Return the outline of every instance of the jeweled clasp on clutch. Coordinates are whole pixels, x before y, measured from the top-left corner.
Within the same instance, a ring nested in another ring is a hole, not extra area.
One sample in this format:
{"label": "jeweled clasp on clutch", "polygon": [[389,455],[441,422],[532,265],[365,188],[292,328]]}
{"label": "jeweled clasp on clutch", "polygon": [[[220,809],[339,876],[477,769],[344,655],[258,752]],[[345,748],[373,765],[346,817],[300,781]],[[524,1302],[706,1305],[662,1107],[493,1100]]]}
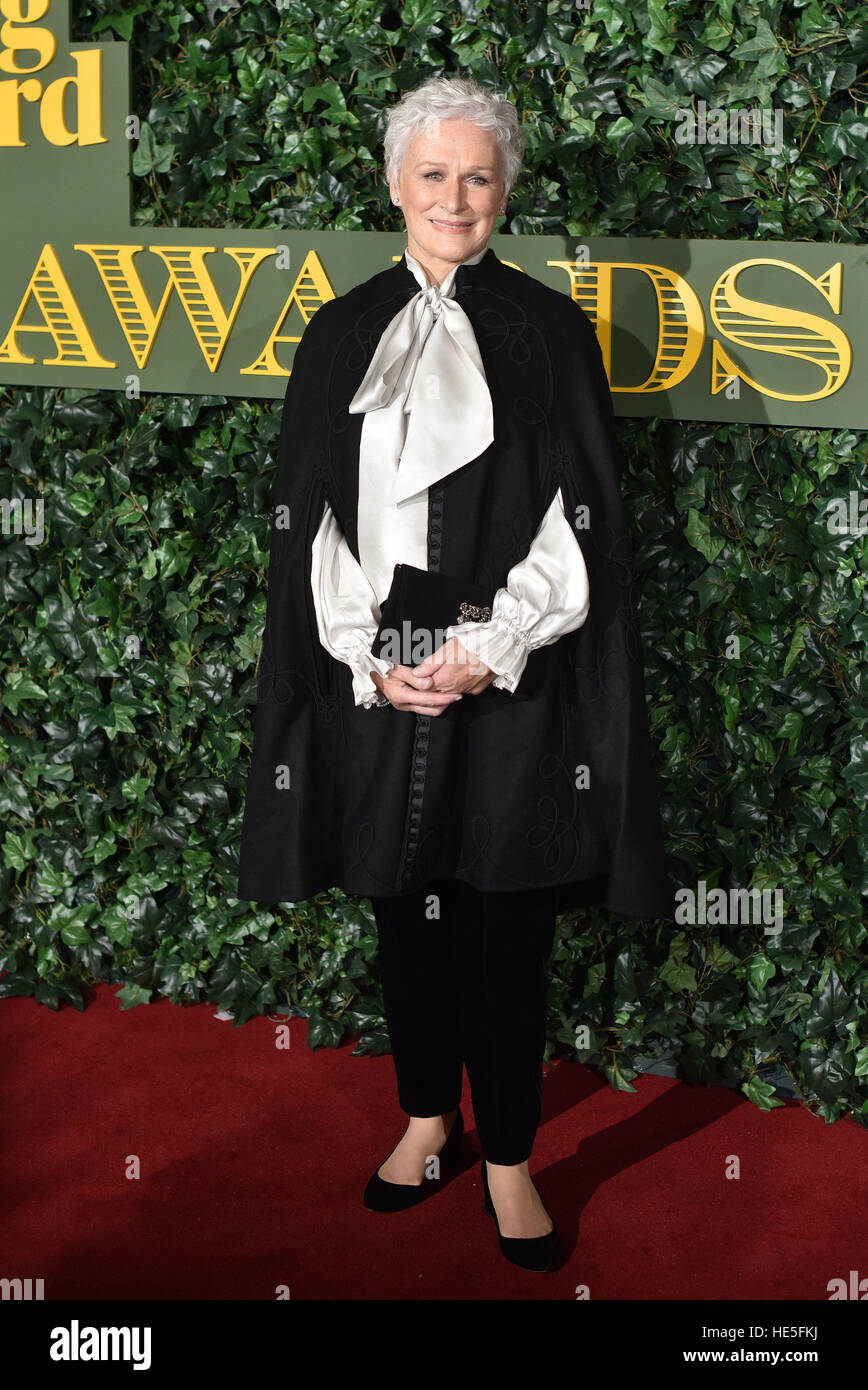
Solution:
{"label": "jeweled clasp on clutch", "polygon": [[491,606],[479,607],[467,602],[461,602],[459,606],[459,615],[456,620],[456,624],[460,624],[468,621],[489,621],[491,618]]}

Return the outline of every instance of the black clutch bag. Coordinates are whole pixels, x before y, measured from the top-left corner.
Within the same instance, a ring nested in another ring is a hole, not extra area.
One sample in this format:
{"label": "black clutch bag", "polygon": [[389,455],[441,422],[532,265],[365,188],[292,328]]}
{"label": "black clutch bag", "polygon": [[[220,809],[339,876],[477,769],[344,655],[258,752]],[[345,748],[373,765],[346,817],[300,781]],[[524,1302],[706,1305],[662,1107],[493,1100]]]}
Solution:
{"label": "black clutch bag", "polygon": [[444,644],[446,628],[460,623],[488,621],[491,617],[495,590],[400,563],[395,565],[391,587],[381,606],[381,621],[371,647],[373,655],[394,663],[411,667],[421,662]]}

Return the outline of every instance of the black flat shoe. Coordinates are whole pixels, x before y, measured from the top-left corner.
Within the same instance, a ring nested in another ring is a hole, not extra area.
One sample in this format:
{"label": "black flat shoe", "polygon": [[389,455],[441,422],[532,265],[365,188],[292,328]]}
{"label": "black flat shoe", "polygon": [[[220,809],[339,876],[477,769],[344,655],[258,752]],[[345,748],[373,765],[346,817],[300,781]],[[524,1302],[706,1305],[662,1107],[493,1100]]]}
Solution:
{"label": "black flat shoe", "polygon": [[501,1234],[495,1209],[491,1198],[487,1176],[487,1165],[483,1158],[482,1171],[484,1195],[484,1210],[495,1219],[501,1252],[508,1261],[521,1268],[536,1272],[546,1272],[551,1269],[560,1252],[560,1243],[555,1223],[546,1209],[546,1214],[552,1222],[552,1231],[536,1238],[513,1238],[505,1237]]}
{"label": "black flat shoe", "polygon": [[451,1129],[438,1155],[440,1162],[440,1177],[436,1179],[425,1177],[419,1186],[392,1183],[382,1179],[377,1170],[369,1180],[365,1190],[363,1203],[366,1210],[378,1212],[396,1212],[411,1208],[442,1188],[444,1175],[455,1169],[460,1159],[463,1135],[463,1117],[459,1106]]}

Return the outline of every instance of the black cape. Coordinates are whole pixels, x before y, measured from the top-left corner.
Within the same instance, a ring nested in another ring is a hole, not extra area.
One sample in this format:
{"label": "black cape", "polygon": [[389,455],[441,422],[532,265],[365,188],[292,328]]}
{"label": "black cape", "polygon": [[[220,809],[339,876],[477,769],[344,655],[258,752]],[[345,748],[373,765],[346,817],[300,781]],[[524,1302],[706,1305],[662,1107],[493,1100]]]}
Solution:
{"label": "black cape", "polygon": [[625,917],[673,917],[675,892],[667,871],[646,708],[641,645],[632,599],[631,544],[619,488],[620,465],[611,397],[593,326],[574,300],[501,262],[490,247],[478,264],[458,266],[453,292],[474,328],[493,402],[495,440],[484,453],[429,488],[428,568],[496,589],[525,555],[559,486],[570,522],[586,507],[586,525],[576,531],[589,576],[590,610],[583,627],[531,653],[514,694],[490,686],[479,696],[467,695],[440,716],[421,716],[391,707],[355,707],[350,669],[327,653],[319,641],[310,582],[311,548],[327,499],[356,559],[359,446],[363,416],[347,412],[385,327],[420,287],[404,259],[316,311],[297,349],[282,412],[270,550],[266,622],[259,670],[253,747],[242,828],[238,897],[259,902],[297,902],[334,887],[359,896],[394,896],[441,877],[457,877],[484,891],[516,891],[557,884],[559,909],[598,903]]}

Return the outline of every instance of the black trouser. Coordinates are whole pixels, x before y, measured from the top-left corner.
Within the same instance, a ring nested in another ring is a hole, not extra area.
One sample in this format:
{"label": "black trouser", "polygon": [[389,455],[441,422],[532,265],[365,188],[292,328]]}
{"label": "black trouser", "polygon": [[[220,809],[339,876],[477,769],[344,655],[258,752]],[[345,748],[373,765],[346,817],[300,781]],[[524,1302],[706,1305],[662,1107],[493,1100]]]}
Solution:
{"label": "black trouser", "polygon": [[455,879],[438,879],[409,894],[371,900],[378,931],[380,967],[385,1013],[397,1078],[399,1106],[409,1115],[429,1118],[458,1108],[462,1093],[462,1063],[466,1065],[483,1157],[497,1165],[516,1165],[530,1158],[541,1111],[542,1064],[546,1035],[547,962],[553,946],[556,911],[556,889],[485,893]]}

